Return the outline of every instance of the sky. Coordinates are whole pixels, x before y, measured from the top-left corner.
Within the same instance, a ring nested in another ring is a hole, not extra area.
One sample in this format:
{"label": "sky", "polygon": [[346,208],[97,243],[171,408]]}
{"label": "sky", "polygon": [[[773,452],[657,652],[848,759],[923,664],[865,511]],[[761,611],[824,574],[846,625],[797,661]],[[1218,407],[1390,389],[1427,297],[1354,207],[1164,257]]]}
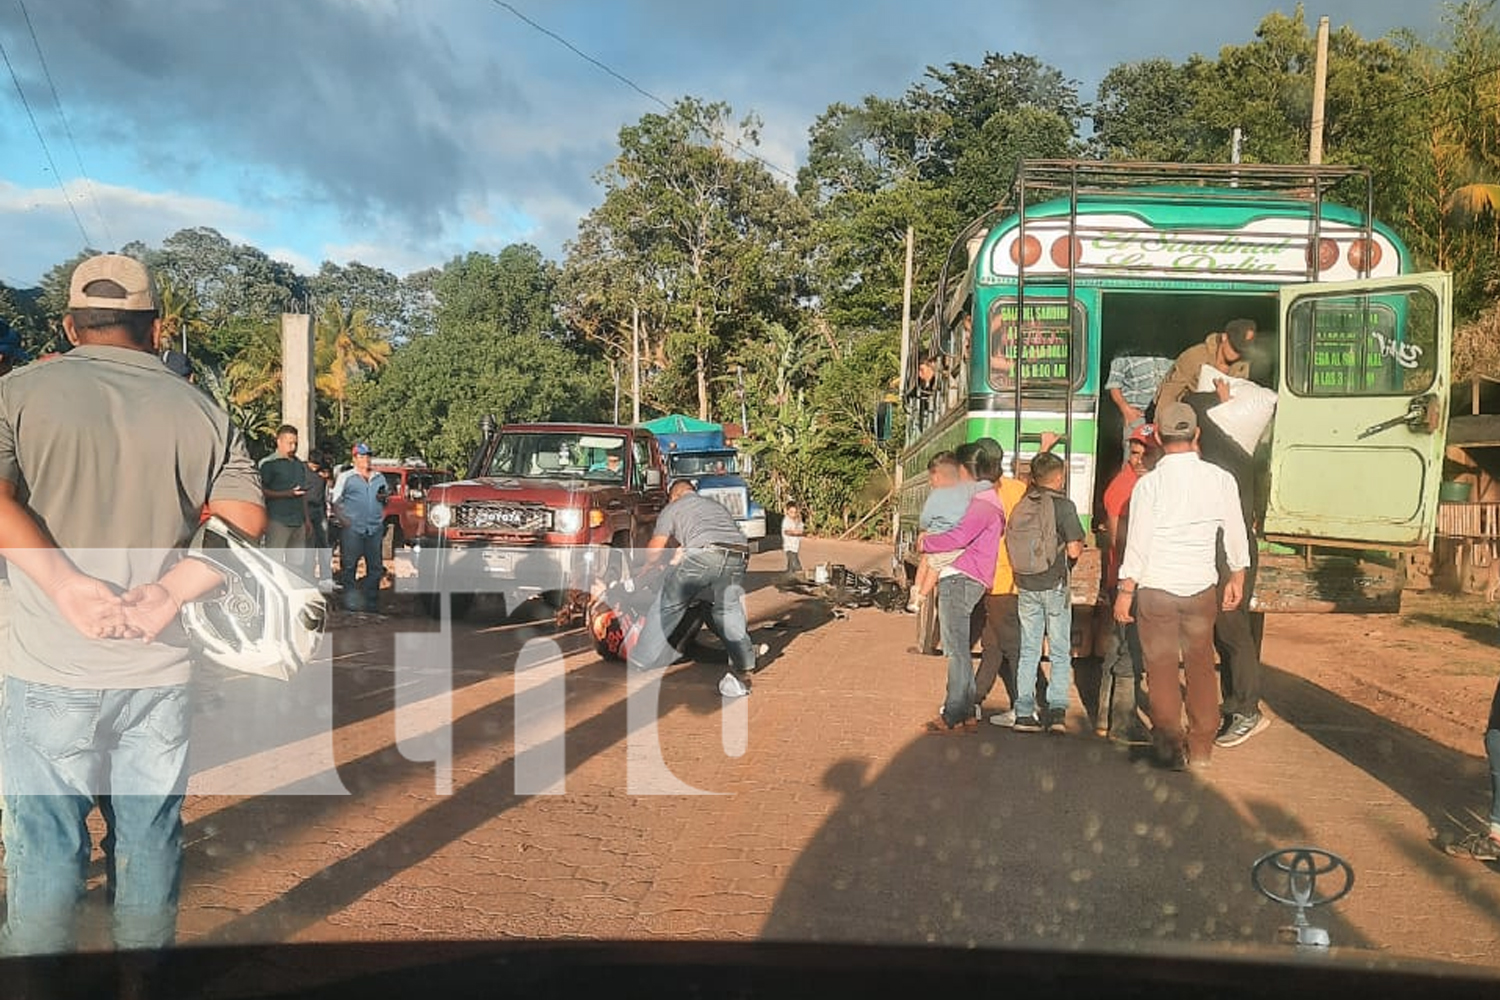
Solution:
{"label": "sky", "polygon": [[[832,102],[901,94],[930,65],[979,62],[986,51],[1031,53],[1080,82],[1083,99],[1093,98],[1099,79],[1117,63],[1155,57],[1177,60],[1249,41],[1264,14],[1292,3],[1188,0],[864,0],[508,0],[508,5],[639,87],[643,94],[518,17],[499,0],[0,0],[0,41],[11,71],[0,65],[0,281],[24,288],[86,245],[109,251],[137,239],[152,245],[185,226],[209,226],[312,274],[323,260],[364,263],[404,274],[465,254],[527,241],[559,259],[578,222],[603,197],[594,177],[612,158],[619,129],[683,95],[727,101],[737,113],[756,112],[764,121],[760,156],[789,174],[805,159],[807,127]],[[1441,5],[1431,0],[1315,0],[1306,11],[1374,38],[1403,26],[1430,40],[1440,31]]]}

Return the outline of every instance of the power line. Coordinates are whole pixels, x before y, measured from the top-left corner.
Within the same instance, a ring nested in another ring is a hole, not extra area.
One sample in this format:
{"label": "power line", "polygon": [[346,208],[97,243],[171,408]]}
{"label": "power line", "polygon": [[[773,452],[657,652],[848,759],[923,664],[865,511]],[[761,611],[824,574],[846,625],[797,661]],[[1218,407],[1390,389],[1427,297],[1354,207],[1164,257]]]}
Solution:
{"label": "power line", "polygon": [[[598,59],[590,55],[556,32],[540,24],[523,13],[506,0],[490,0],[497,6],[507,11],[534,29],[552,39],[573,53],[636,92],[667,110],[672,110],[673,105],[661,97],[651,92]],[[736,150],[770,170],[795,181],[796,175],[766,159],[735,141],[716,136]]]}
{"label": "power line", "polygon": [[83,246],[86,248],[93,245],[67,191],[48,146],[19,80],[18,76],[2,42],[0,42],[0,56],[10,74],[13,83],[59,189],[83,238]]}
{"label": "power line", "polygon": [[104,229],[107,241],[112,247],[115,243],[111,229],[102,211],[92,180],[83,163],[79,149],[64,111],[61,100],[28,11],[23,0],[16,0],[24,19],[39,61],[52,95],[57,111],[80,173],[86,183],[86,189],[95,213]]}
{"label": "power line", "polygon": [[1500,63],[1426,88],[1407,93],[1382,105],[1378,105],[1376,110],[1382,110],[1465,83],[1496,72],[1500,70]]}

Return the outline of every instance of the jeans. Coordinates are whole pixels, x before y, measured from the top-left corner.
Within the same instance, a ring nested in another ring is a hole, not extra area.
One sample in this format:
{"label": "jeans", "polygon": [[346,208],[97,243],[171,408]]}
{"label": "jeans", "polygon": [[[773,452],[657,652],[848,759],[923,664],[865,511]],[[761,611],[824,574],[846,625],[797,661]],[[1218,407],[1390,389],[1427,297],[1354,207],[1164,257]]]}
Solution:
{"label": "jeans", "polygon": [[3,748],[5,789],[3,819],[8,915],[0,952],[10,955],[68,952],[75,948],[77,910],[83,899],[91,846],[86,821],[97,796],[107,796],[113,936],[119,948],[158,948],[170,945],[175,937],[181,870],[181,806],[186,783],[191,712],[187,685],[134,689],[72,689],[34,683],[7,677],[0,744]]}
{"label": "jeans", "polygon": [[1490,835],[1500,837],[1500,730],[1490,728],[1485,735],[1485,745],[1491,779],[1492,797],[1489,817]]}
{"label": "jeans", "polygon": [[955,573],[939,579],[937,591],[941,636],[948,668],[945,700],[942,715],[949,727],[973,719],[976,689],[972,657],[971,624],[974,609],[988,589],[984,584],[962,573]]}
{"label": "jeans", "polygon": [[697,599],[712,600],[710,627],[723,643],[729,655],[731,668],[740,673],[754,672],[756,664],[756,652],[750,640],[744,604],[744,580],[747,556],[725,550],[707,548],[687,550],[678,563],[668,571],[657,605],[657,613],[651,616],[630,656],[632,666],[648,669],[666,667],[675,657],[668,639],[681,622],[689,606]]}
{"label": "jeans", "polygon": [[332,576],[329,531],[327,518],[314,516],[311,520],[312,528],[311,545],[314,557],[313,576],[316,580]]}
{"label": "jeans", "polygon": [[[380,584],[384,574],[382,548],[383,530],[378,529],[373,533],[364,533],[353,527],[344,527],[341,536],[341,570],[345,608],[352,611],[373,611],[377,608]],[[365,564],[362,595],[356,592],[355,587],[357,566],[362,558]]]}
{"label": "jeans", "polygon": [[[1144,662],[1137,623],[1121,624],[1115,621],[1103,647],[1101,669],[1105,694],[1101,699],[1099,725],[1107,724],[1111,736],[1122,737],[1129,731],[1138,709],[1149,713],[1149,703],[1143,686]],[[1110,605],[1102,605],[1095,613],[1113,613]]]}
{"label": "jeans", "polygon": [[[1258,560],[1258,552],[1251,532],[1250,563],[1246,573],[1242,599],[1239,607],[1232,611],[1219,610],[1215,619],[1214,644],[1219,656],[1223,715],[1252,715],[1259,712],[1263,673],[1258,646],[1254,635],[1249,604],[1255,583]],[[1222,582],[1227,580],[1229,571],[1221,550],[1219,558],[1221,583],[1219,594],[1222,603]]]}
{"label": "jeans", "polygon": [[1016,702],[1016,674],[1020,656],[1020,632],[1017,594],[988,594],[983,597],[980,614],[982,618],[980,666],[975,678],[975,703],[983,703],[990,693],[997,679],[1001,681],[1012,708]]}
{"label": "jeans", "polygon": [[800,556],[797,550],[786,549],[785,552],[787,573],[798,573],[802,572],[802,565],[800,561]]}
{"label": "jeans", "polygon": [[308,539],[302,525],[291,526],[270,520],[267,525],[265,535],[265,548],[276,559],[294,571],[305,576],[308,572],[307,566],[308,558],[311,554],[308,549]]}
{"label": "jeans", "polygon": [[1020,590],[1018,602],[1020,629],[1020,660],[1018,665],[1015,709],[1018,719],[1035,715],[1037,678],[1041,657],[1043,636],[1047,636],[1051,668],[1046,686],[1047,708],[1060,712],[1067,709],[1072,680],[1071,657],[1071,596],[1066,578],[1054,588],[1043,591]]}
{"label": "jeans", "polygon": [[1198,594],[1184,598],[1159,589],[1138,588],[1135,605],[1149,689],[1153,737],[1158,755],[1167,760],[1183,750],[1182,691],[1179,676],[1179,654],[1185,670],[1189,727],[1186,736],[1187,753],[1195,760],[1209,760],[1219,724],[1218,695],[1214,674],[1213,632],[1218,602],[1218,587],[1210,587]]}

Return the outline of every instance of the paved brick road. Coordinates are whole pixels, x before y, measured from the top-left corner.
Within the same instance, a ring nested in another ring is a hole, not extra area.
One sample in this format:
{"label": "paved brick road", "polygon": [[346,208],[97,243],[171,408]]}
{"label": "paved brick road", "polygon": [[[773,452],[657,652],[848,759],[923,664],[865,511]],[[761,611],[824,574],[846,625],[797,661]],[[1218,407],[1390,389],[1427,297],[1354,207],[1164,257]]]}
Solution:
{"label": "paved brick road", "polygon": [[[566,637],[566,794],[517,796],[513,747],[515,650],[536,631],[479,613],[456,630],[452,795],[435,795],[433,767],[395,753],[393,634],[434,627],[412,616],[340,633],[333,673],[336,731],[330,747],[313,704],[261,706],[304,737],[287,749],[246,757],[230,741],[202,760],[199,782],[258,780],[268,789],[340,779],[351,795],[193,798],[182,930],[185,941],[447,937],[755,937],[996,944],[1021,941],[1117,947],[1149,942],[1268,942],[1287,915],[1256,897],[1248,883],[1250,861],[1271,847],[1308,842],[1344,853],[1359,871],[1354,894],[1318,919],[1340,944],[1395,954],[1500,964],[1500,873],[1442,856],[1430,832],[1485,806],[1483,761],[1434,744],[1298,679],[1296,663],[1338,650],[1278,646],[1274,625],[1266,637],[1274,727],[1241,748],[1221,753],[1206,776],[1152,772],[1089,735],[1080,713],[1068,738],[987,730],[973,737],[922,737],[917,728],[940,701],[942,661],[909,653],[911,620],[864,609],[834,620],[819,602],[764,585],[751,596],[752,619],[777,655],[749,698],[726,709],[715,687],[723,668],[707,663],[676,667],[661,688],[663,758],[681,780],[715,795],[627,795],[625,679],[620,665],[600,663],[577,635]],[[881,568],[882,549],[809,540],[803,557]],[[202,714],[199,729],[230,736],[248,724],[232,692]],[[747,712],[749,743],[742,757],[725,756],[720,723],[726,711]],[[418,731],[444,719],[448,703],[407,692]],[[752,562],[766,585],[781,557],[772,552]]]}

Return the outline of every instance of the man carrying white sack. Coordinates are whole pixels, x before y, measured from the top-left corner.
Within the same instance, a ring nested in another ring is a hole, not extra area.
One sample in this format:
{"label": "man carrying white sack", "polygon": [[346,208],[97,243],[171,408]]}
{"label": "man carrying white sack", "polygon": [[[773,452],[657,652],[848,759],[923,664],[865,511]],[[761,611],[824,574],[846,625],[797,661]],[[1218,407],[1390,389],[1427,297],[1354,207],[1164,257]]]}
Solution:
{"label": "man carrying white sack", "polygon": [[[1237,747],[1265,729],[1270,721],[1260,710],[1262,666],[1250,616],[1258,559],[1253,528],[1256,517],[1256,486],[1263,467],[1254,459],[1275,413],[1276,393],[1247,379],[1236,377],[1213,365],[1202,364],[1194,390],[1184,398],[1197,414],[1200,428],[1199,446],[1202,459],[1227,471],[1236,482],[1248,537],[1250,561],[1245,577],[1244,598],[1235,609],[1220,611],[1215,620],[1214,639],[1220,662],[1221,704],[1222,721],[1214,743],[1217,748]],[[1221,594],[1230,573],[1221,547],[1218,557]]]}

